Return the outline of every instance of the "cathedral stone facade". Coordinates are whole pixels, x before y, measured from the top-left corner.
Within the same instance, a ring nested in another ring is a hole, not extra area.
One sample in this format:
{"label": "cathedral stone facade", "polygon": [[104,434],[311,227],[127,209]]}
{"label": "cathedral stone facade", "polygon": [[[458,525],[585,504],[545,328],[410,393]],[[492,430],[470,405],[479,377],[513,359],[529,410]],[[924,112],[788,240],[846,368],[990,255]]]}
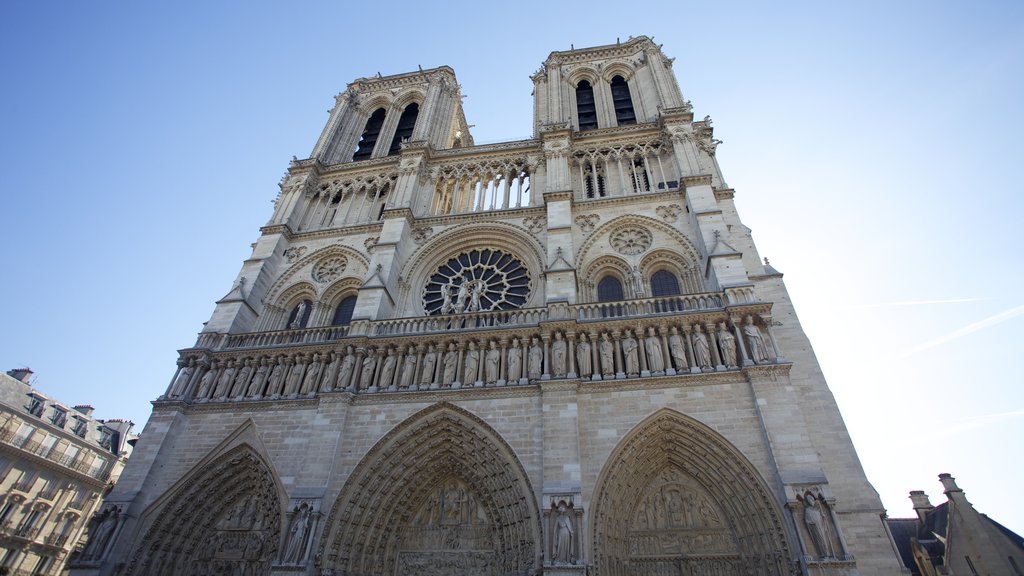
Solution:
{"label": "cathedral stone facade", "polygon": [[75,574],[190,574],[447,575],[892,574],[900,571],[879,498],[868,482],[779,274],[760,258],[716,163],[712,121],[695,119],[674,78],[671,60],[645,36],[617,44],[552,53],[535,74],[533,139],[474,146],[454,71],[447,67],[356,80],[339,96],[310,158],[291,162],[273,211],[233,285],[192,347],[181,351],[178,366],[108,504],[122,511],[102,555],[79,560]]}

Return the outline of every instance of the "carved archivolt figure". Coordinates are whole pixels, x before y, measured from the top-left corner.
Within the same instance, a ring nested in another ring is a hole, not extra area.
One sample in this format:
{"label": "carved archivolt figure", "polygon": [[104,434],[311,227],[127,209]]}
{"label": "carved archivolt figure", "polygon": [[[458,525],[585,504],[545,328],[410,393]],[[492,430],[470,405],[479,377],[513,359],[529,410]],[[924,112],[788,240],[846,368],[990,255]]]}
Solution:
{"label": "carved archivolt figure", "polygon": [[599,353],[601,364],[601,370],[603,376],[613,375],[615,371],[614,366],[614,348],[607,333],[602,333],[599,345]]}
{"label": "carved archivolt figure", "polygon": [[443,359],[443,373],[442,384],[446,385],[450,385],[454,382],[457,368],[458,356],[454,343],[451,343]]}
{"label": "carved archivolt figure", "polygon": [[566,365],[566,359],[567,345],[560,332],[555,332],[551,350],[552,360],[552,372],[555,377],[563,377],[567,374]]}
{"label": "carved archivolt figure", "polygon": [[467,383],[471,383],[477,381],[479,372],[480,353],[474,341],[470,341],[465,355],[464,366],[465,371],[463,380]]}
{"label": "carved archivolt figure", "polygon": [[538,338],[534,337],[531,340],[531,345],[529,349],[528,366],[528,376],[531,380],[540,378],[542,374],[543,354]]}
{"label": "carved archivolt figure", "polygon": [[286,359],[286,363],[289,367],[285,389],[282,395],[287,396],[298,393],[301,386],[301,380],[305,367],[305,359],[299,355],[297,361],[290,358]]}
{"label": "carved archivolt figure", "polygon": [[414,378],[417,365],[417,360],[416,351],[414,346],[409,346],[406,352],[403,364],[403,369],[400,382],[400,387],[403,389],[407,389],[412,385]]}
{"label": "carved archivolt figure", "polygon": [[243,367],[239,370],[229,393],[229,397],[240,397],[244,396],[248,384],[253,372],[253,360],[247,357],[244,361]]}
{"label": "carved archivolt figure", "polygon": [[481,306],[481,298],[484,287],[483,283],[479,281],[474,281],[470,294],[470,300],[466,310],[468,312],[475,312],[480,310]]}
{"label": "carved archivolt figure", "polygon": [[437,353],[434,344],[430,344],[424,356],[422,373],[420,379],[420,384],[432,384],[434,377],[434,372],[436,368],[437,358]]}
{"label": "carved archivolt figure", "polygon": [[496,342],[492,340],[488,345],[488,349],[485,356],[485,375],[487,383],[492,383],[498,381],[499,373],[500,358],[501,354]]}
{"label": "carved archivolt figure", "polygon": [[167,395],[171,398],[176,398],[181,397],[184,392],[194,373],[195,367],[195,358],[189,358],[186,364],[181,369],[177,377],[171,387],[170,393]]}
{"label": "carved archivolt figure", "polygon": [[508,352],[508,377],[509,381],[516,381],[522,378],[522,351],[520,347],[520,343],[517,338],[513,338],[511,346]]}
{"label": "carved archivolt figure", "polygon": [[310,513],[310,509],[308,505],[304,504],[295,509],[295,516],[292,523],[289,539],[283,557],[284,564],[296,564],[304,559],[306,539],[312,520]]}
{"label": "carved archivolt figure", "polygon": [[639,373],[638,344],[629,330],[626,330],[621,343],[624,360],[626,373],[630,375],[635,375]]}
{"label": "carved archivolt figure", "polygon": [[341,362],[338,356],[335,352],[330,352],[327,358],[327,363],[320,386],[320,390],[330,390],[334,388],[338,373],[340,368]]}
{"label": "carved archivolt figure", "polygon": [[677,328],[673,326],[670,328],[669,345],[670,353],[676,370],[680,371],[688,369],[688,362],[686,357],[685,346],[681,336],[679,334]]}
{"label": "carved archivolt figure", "polygon": [[553,549],[553,559],[555,563],[570,564],[574,562],[575,558],[572,550],[574,530],[571,516],[565,504],[561,502],[558,507],[558,515],[556,519],[554,544]]}
{"label": "carved archivolt figure", "polygon": [[265,383],[266,383],[270,370],[268,359],[264,357],[260,359],[260,364],[256,371],[255,375],[250,383],[245,395],[248,397],[256,397],[261,395]]}
{"label": "carved archivolt figure", "polygon": [[367,356],[363,359],[360,378],[359,390],[365,390],[373,385],[373,378],[377,363],[376,350],[370,348],[367,352]]}
{"label": "carved archivolt figure", "polygon": [[379,386],[383,389],[390,387],[393,381],[397,360],[393,348],[388,348],[382,367],[379,379]]}
{"label": "carved archivolt figure", "polygon": [[725,322],[719,324],[718,339],[719,344],[722,355],[723,362],[726,366],[733,367],[737,366],[737,358],[735,338],[726,327]]}
{"label": "carved archivolt figure", "polygon": [[455,305],[455,312],[463,312],[466,308],[466,300],[469,292],[468,289],[468,284],[465,280],[459,285]]}
{"label": "carved archivolt figure", "polygon": [[580,334],[579,340],[577,346],[576,358],[579,369],[579,374],[584,377],[589,377],[592,372],[591,345],[587,338],[586,334]]}
{"label": "carved archivolt figure", "polygon": [[198,393],[194,396],[199,399],[208,398],[212,391],[217,374],[218,365],[216,361],[212,361],[208,369],[201,378]]}
{"label": "carved archivolt figure", "polygon": [[707,338],[701,331],[700,326],[696,325],[692,337],[693,351],[695,364],[700,367],[706,369],[711,368],[711,363],[710,350]]}
{"label": "carved archivolt figure", "polygon": [[352,375],[354,370],[356,357],[352,346],[347,346],[345,355],[342,360],[335,387],[348,389],[355,388],[351,385]]}
{"label": "carved archivolt figure", "polygon": [[743,328],[751,358],[756,363],[761,363],[767,361],[768,356],[767,351],[763,337],[758,327],[753,322],[752,316],[748,315],[745,319],[745,324]]}
{"label": "carved archivolt figure", "polygon": [[110,507],[92,518],[88,531],[88,541],[82,553],[83,559],[97,560],[101,559],[119,519],[120,511],[117,507]]}
{"label": "carved archivolt figure", "polygon": [[313,362],[309,364],[299,393],[303,395],[316,393],[323,364],[320,359],[320,355],[318,353],[313,356]]}
{"label": "carved archivolt figure", "polygon": [[816,499],[812,494],[808,492],[803,496],[804,508],[804,520],[815,550],[817,557],[822,558],[831,557],[832,554],[828,542],[821,509]]}
{"label": "carved archivolt figure", "polygon": [[645,346],[647,354],[648,367],[651,372],[663,372],[665,367],[661,345],[661,339],[655,334],[655,328],[652,327],[648,329],[648,336],[645,340]]}
{"label": "carved archivolt figure", "polygon": [[280,395],[287,371],[287,367],[285,362],[284,357],[279,357],[271,373],[270,382],[265,395],[268,396]]}
{"label": "carved archivolt figure", "polygon": [[442,303],[440,309],[440,314],[449,314],[455,312],[455,307],[452,300],[451,291],[453,287],[446,285],[441,287]]}
{"label": "carved archivolt figure", "polygon": [[228,360],[226,369],[221,374],[217,382],[216,388],[212,397],[220,399],[226,398],[229,392],[236,373],[236,369],[234,360]]}
{"label": "carved archivolt figure", "polygon": [[307,305],[305,299],[298,304],[296,308],[296,312],[294,318],[290,324],[288,325],[288,329],[298,329],[303,327],[302,324],[303,318],[305,315],[307,309]]}

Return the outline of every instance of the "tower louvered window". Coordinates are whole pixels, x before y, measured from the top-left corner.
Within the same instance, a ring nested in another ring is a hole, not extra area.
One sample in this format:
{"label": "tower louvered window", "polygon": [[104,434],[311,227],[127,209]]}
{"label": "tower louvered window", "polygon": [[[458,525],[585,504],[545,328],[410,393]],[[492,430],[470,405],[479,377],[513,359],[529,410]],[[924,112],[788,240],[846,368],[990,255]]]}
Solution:
{"label": "tower louvered window", "polygon": [[398,154],[403,139],[411,138],[418,114],[419,107],[417,103],[412,103],[405,108],[401,115],[393,138],[389,150],[388,155],[393,155]]}
{"label": "tower louvered window", "polygon": [[352,158],[353,162],[370,158],[379,136],[385,118],[386,112],[383,108],[378,108],[370,117],[367,121],[366,126],[358,144],[357,149]]}
{"label": "tower louvered window", "polygon": [[636,117],[629,90],[628,84],[622,76],[614,76],[610,84],[617,125],[625,125],[636,124]]}
{"label": "tower louvered window", "polygon": [[584,80],[577,85],[576,92],[576,99],[579,130],[590,130],[598,128],[596,108],[593,88],[588,81]]}

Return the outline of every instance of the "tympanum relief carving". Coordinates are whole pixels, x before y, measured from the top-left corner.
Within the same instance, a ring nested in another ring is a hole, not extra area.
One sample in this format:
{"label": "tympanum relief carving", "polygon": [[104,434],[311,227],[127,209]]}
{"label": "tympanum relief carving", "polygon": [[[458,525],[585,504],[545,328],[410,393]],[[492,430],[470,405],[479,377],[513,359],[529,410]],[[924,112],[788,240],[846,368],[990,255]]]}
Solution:
{"label": "tympanum relief carving", "polygon": [[453,477],[441,482],[429,495],[412,517],[412,522],[401,531],[397,575],[436,576],[453,576],[459,574],[490,575],[496,573],[495,550],[495,533],[493,524],[479,498],[463,481]]}
{"label": "tympanum relief carving", "polygon": [[632,517],[628,533],[630,557],[677,555],[728,555],[736,553],[736,545],[731,532],[726,525],[719,507],[705,490],[694,480],[682,474],[679,470],[665,468],[644,489],[644,496]]}

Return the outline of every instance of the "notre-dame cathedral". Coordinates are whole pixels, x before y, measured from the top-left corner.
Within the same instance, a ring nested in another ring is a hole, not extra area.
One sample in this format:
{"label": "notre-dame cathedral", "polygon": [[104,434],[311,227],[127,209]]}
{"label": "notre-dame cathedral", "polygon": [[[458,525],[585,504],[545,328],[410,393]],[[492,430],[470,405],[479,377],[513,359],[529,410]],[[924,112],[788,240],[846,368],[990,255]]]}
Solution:
{"label": "notre-dame cathedral", "polygon": [[894,574],[900,571],[879,498],[868,481],[778,271],[762,261],[719,169],[711,120],[695,118],[675,79],[671,61],[649,38],[639,36],[617,44],[552,53],[534,75],[533,138],[475,146],[454,71],[446,67],[355,80],[339,95],[310,157],[290,163],[270,218],[194,346],[181,351],[178,365],[117,485],[91,529],[94,538],[72,567],[75,574],[140,575],[527,576]]}

